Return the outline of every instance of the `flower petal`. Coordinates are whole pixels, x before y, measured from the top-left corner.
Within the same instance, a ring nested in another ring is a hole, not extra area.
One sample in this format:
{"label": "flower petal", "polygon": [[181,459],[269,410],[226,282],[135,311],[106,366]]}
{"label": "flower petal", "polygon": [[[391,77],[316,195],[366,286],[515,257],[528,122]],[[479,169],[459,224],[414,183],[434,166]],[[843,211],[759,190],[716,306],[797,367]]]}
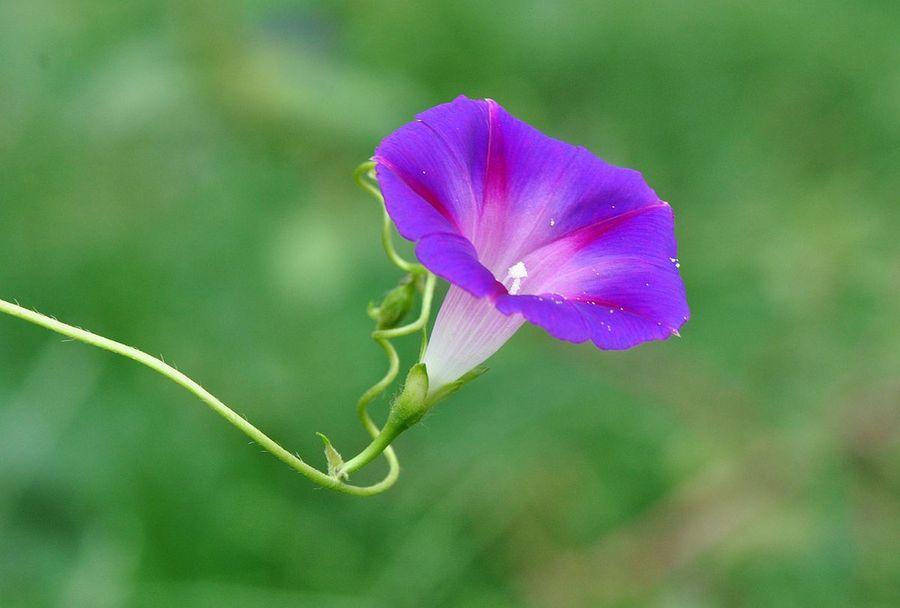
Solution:
{"label": "flower petal", "polygon": [[642,207],[660,203],[657,195],[646,183],[639,172],[609,165],[586,150],[549,137],[511,115],[491,100],[487,100],[489,121],[489,140],[483,203],[473,242],[483,263],[498,276],[529,253],[569,233]]}
{"label": "flower petal", "polygon": [[589,328],[586,336],[573,332],[563,336],[559,319],[545,306],[532,310],[530,316],[521,304],[511,303],[530,296],[507,296],[498,300],[498,307],[503,313],[522,312],[528,320],[543,327],[555,337],[577,342],[590,338],[598,347],[606,349],[625,349],[644,341],[665,339],[676,333],[689,317],[684,287],[679,273],[673,229],[674,218],[668,205],[661,203],[639,208],[582,228],[529,254],[522,262],[529,270],[529,278],[522,285],[524,291],[551,292],[571,303]]}
{"label": "flower petal", "polygon": [[529,321],[542,327],[555,338],[578,343],[583,342],[591,337],[591,328],[575,305],[558,294],[544,294],[542,295],[502,295],[496,302],[497,309],[506,315],[521,314]]}
{"label": "flower petal", "polygon": [[421,238],[416,248],[416,257],[435,274],[463,288],[476,297],[496,296],[507,291],[485,267],[478,262],[477,253],[473,245],[464,237],[457,234],[445,233],[432,233]]}
{"label": "flower petal", "polygon": [[454,217],[436,196],[420,184],[409,179],[405,179],[385,164],[378,164],[376,168],[376,174],[385,199],[385,206],[400,233],[404,238],[414,241],[428,234],[436,232],[452,232],[457,230]]}
{"label": "flower petal", "polygon": [[663,340],[678,334],[678,329],[690,318],[685,299],[683,283],[675,272],[661,272],[660,268],[644,263],[636,263],[632,260],[615,268],[607,268],[606,273],[596,284],[586,286],[586,290],[601,295],[585,295],[571,299],[591,328],[591,339],[598,348],[614,350],[626,349],[648,340]]}
{"label": "flower petal", "polygon": [[579,228],[567,233],[524,256],[521,261],[529,270],[528,284],[523,286],[526,293],[553,292],[565,295],[582,295],[585,284],[596,280],[606,265],[626,258],[659,266],[665,272],[676,271],[677,247],[674,237],[674,218],[669,204],[659,201],[653,204],[636,208]]}
{"label": "flower petal", "polygon": [[413,241],[433,231],[455,232],[468,237],[472,236],[482,201],[488,138],[487,103],[461,97],[450,103],[440,105],[418,115],[417,120],[402,127],[381,142],[375,155],[377,177],[382,189],[388,210],[402,235]]}
{"label": "flower petal", "polygon": [[574,232],[570,239],[576,251],[548,280],[549,288],[580,304],[579,308],[596,321],[596,315],[591,313],[594,306],[614,310],[603,321],[602,332],[595,326],[591,337],[600,348],[627,348],[645,340],[664,339],[677,332],[690,316],[683,282],[680,275],[674,232],[674,218],[670,207],[663,203],[629,212],[626,217],[621,216]]}
{"label": "flower petal", "polygon": [[417,120],[402,127],[385,139],[376,151],[377,174],[390,214],[402,236],[415,241],[432,232],[456,233],[467,238],[476,247],[478,261],[501,280],[508,268],[531,252],[571,232],[648,205],[659,204],[659,199],[637,171],[615,167],[594,156],[588,150],[548,137],[512,115],[492,100],[471,100],[461,96],[452,102],[440,105],[418,115]]}
{"label": "flower petal", "polygon": [[539,295],[501,295],[496,302],[497,309],[507,315],[521,314],[530,322],[543,328],[555,338],[578,343],[591,339],[598,348],[614,350],[626,349],[648,340],[663,340],[678,334],[678,330],[690,316],[685,300],[683,283],[677,274],[642,260],[622,259],[617,265],[609,264],[595,281],[585,285],[581,295],[571,296],[550,293]]}

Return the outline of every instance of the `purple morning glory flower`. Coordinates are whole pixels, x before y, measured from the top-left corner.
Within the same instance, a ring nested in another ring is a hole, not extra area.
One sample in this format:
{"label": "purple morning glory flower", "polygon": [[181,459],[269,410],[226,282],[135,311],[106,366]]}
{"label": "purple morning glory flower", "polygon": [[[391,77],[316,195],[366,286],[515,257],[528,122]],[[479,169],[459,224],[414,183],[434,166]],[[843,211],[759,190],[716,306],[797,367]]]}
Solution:
{"label": "purple morning glory flower", "polygon": [[610,165],[586,150],[551,138],[509,114],[494,101],[463,98],[427,110],[386,138],[375,152],[376,171],[388,211],[402,236],[417,243],[416,255],[424,266],[452,284],[438,315],[425,359],[432,391],[455,380],[490,357],[527,319],[557,338],[577,343],[590,340],[600,349],[626,349],[648,340],[663,340],[675,334],[689,317],[684,286],[679,274],[672,209],[646,183],[639,172]]}

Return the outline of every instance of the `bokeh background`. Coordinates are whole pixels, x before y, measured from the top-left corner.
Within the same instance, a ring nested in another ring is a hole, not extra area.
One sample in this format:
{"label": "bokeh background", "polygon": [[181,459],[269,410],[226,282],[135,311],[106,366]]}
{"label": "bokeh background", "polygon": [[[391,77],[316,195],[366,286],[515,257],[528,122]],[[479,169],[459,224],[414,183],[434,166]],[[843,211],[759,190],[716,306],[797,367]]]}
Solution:
{"label": "bokeh background", "polygon": [[[150,2],[5,0],[0,7],[0,296],[165,356],[309,461],[323,462],[315,431],[326,431],[346,455],[366,444],[354,414],[354,400],[384,369],[383,355],[369,339],[365,305],[398,279],[378,248],[378,208],[352,183],[351,172],[385,135],[423,109],[459,95],[489,96],[552,136],[585,145],[613,163],[639,168],[676,211],[681,262],[694,315],[680,339],[616,353],[554,342],[539,329],[525,327],[490,363],[492,369],[397,443],[404,473],[393,492],[361,500],[314,489],[175,386],[142,368],[8,318],[0,318],[0,607],[335,607],[900,606],[900,61],[900,3],[890,1],[588,2],[450,0],[438,2]],[[358,480],[381,473],[380,462]]]}

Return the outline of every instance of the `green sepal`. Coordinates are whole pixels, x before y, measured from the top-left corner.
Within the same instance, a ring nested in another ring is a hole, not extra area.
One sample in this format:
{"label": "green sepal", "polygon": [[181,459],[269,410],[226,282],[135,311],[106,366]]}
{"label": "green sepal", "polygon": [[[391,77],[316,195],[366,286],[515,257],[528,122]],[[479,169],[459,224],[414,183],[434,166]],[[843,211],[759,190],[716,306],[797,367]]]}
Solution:
{"label": "green sepal", "polygon": [[406,429],[414,425],[422,418],[429,408],[428,399],[428,377],[425,363],[418,363],[410,368],[402,390],[392,404],[389,416],[388,424],[400,429]]}
{"label": "green sepal", "polygon": [[340,475],[338,472],[344,464],[343,458],[340,454],[333,446],[328,438],[323,433],[315,433],[321,438],[325,447],[324,451],[326,458],[328,469],[328,475],[335,479],[343,478],[346,479],[347,475]]}
{"label": "green sepal", "polygon": [[487,366],[477,366],[465,374],[457,380],[446,385],[437,390],[434,394],[429,397],[427,405],[428,408],[432,407],[437,403],[453,394],[459,390],[465,385],[488,371]]}

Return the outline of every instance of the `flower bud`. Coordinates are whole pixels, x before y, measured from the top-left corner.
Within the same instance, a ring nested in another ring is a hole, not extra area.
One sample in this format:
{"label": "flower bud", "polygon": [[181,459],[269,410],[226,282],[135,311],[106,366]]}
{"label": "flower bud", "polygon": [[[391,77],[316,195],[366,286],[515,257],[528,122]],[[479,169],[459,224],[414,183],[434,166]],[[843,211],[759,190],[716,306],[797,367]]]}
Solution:
{"label": "flower bud", "polygon": [[377,329],[388,329],[396,327],[408,313],[412,307],[415,297],[416,291],[414,282],[407,276],[399,285],[388,292],[380,305],[369,307],[369,315],[376,321]]}

